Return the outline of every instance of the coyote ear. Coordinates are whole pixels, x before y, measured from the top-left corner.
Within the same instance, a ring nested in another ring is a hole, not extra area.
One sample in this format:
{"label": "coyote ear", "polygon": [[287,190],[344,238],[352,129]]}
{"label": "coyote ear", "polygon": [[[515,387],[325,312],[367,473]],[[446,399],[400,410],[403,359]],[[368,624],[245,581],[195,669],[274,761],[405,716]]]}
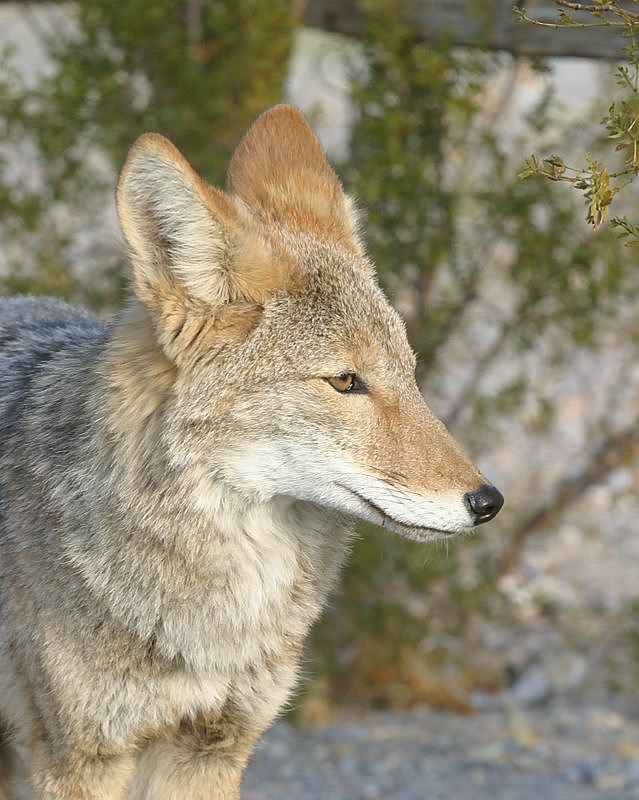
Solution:
{"label": "coyote ear", "polygon": [[139,138],[131,150],[121,174],[117,192],[118,215],[131,255],[136,293],[148,307],[161,311],[179,305],[205,304],[213,307],[242,300],[260,304],[281,282],[281,276],[265,244],[243,229],[234,200],[202,180],[174,146],[159,134],[145,134]]}
{"label": "coyote ear", "polygon": [[357,237],[357,219],[351,202],[344,192],[338,177],[328,163],[320,142],[300,112],[291,106],[278,105],[262,114],[248,131],[236,149],[228,168],[228,185],[230,190],[266,218],[335,240],[360,253],[361,247]]}

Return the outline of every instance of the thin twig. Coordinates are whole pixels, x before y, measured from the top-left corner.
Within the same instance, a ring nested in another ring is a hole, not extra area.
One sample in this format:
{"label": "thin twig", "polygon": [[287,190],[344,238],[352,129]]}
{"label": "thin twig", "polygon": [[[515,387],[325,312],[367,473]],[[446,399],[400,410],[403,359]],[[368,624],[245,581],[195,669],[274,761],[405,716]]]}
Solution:
{"label": "thin twig", "polygon": [[626,27],[627,23],[623,21],[618,21],[602,20],[593,23],[571,22],[544,22],[528,15],[526,11],[522,9],[518,14],[518,18],[522,21],[530,23],[540,27],[552,29],[580,29],[610,27]]}
{"label": "thin twig", "polygon": [[554,0],[556,5],[578,11],[597,12],[610,12],[622,16],[628,17],[632,19],[639,20],[639,14],[622,9],[615,4],[586,4],[578,2],[570,2],[570,0]]}
{"label": "thin twig", "polygon": [[495,361],[507,343],[509,335],[514,327],[512,323],[506,323],[502,327],[498,336],[489,348],[476,362],[470,376],[465,383],[450,411],[444,415],[443,420],[447,427],[455,427],[462,413],[476,397],[479,380],[485,372]]}

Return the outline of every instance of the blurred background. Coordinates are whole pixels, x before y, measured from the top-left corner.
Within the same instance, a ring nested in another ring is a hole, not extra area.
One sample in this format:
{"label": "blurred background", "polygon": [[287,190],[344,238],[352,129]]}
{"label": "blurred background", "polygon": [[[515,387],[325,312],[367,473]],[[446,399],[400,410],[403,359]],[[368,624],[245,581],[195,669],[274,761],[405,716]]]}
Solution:
{"label": "blurred background", "polygon": [[[596,228],[585,221],[595,197],[607,205],[601,169],[582,179],[585,196],[530,170],[523,180],[524,161],[533,153],[582,164],[586,152],[594,159],[622,159],[601,120],[616,97],[638,118],[636,87],[619,86],[614,63],[633,63],[627,40],[588,29],[547,29],[513,20],[512,0],[323,2],[319,0],[80,0],[67,3],[0,3],[0,290],[57,295],[107,313],[118,307],[126,291],[127,272],[112,199],[116,177],[128,149],[140,132],[156,130],[171,138],[207,180],[222,185],[229,153],[258,113],[282,99],[298,104],[312,121],[347,189],[358,198],[368,247],[386,291],[402,315],[419,359],[419,379],[427,401],[507,498],[499,518],[473,536],[443,547],[423,547],[364,526],[337,595],[309,643],[306,678],[293,712],[305,721],[324,721],[338,705],[399,710],[422,705],[465,713],[513,702],[533,707],[558,697],[602,704],[611,698],[636,705],[639,662],[639,510],[637,459],[639,455],[638,262],[631,221],[626,239],[594,214]],[[614,200],[619,214],[637,212],[636,192],[631,184]],[[554,3],[529,3],[532,15],[556,14]],[[544,168],[561,179],[563,161],[551,161]]]}

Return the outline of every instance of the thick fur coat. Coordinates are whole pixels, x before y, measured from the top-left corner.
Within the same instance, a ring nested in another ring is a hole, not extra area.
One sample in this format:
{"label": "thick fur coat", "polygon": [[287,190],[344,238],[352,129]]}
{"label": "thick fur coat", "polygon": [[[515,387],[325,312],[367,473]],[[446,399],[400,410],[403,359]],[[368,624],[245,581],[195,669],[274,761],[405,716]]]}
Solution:
{"label": "thick fur coat", "polygon": [[29,790],[45,800],[237,800],[243,768],[257,739],[281,709],[294,686],[304,640],[336,582],[356,517],[423,541],[455,534],[495,515],[502,501],[424,404],[414,380],[414,360],[401,323],[378,288],[359,239],[352,207],[301,114],[283,105],[263,115],[243,139],[231,161],[226,193],[207,185],[169,142],[154,133],[142,137],[131,151],[118,185],[118,210],[132,265],[133,287],[127,307],[109,323],[58,301],[29,298],[4,299],[0,304],[0,711],[5,729],[4,794],[10,798]]}

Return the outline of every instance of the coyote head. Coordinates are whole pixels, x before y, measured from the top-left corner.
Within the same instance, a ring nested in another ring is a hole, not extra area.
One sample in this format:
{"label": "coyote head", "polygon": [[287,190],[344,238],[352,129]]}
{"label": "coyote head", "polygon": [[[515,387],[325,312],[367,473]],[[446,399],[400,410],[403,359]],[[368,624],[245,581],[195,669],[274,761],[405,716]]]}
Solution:
{"label": "coyote head", "polygon": [[415,362],[402,323],[378,287],[358,235],[355,213],[318,141],[298,110],[280,105],[262,115],[242,140],[230,162],[226,192],[205,183],[170,142],[155,133],[142,136],[131,150],[118,187],[118,211],[131,256],[138,316],[143,315],[157,352],[157,368],[140,367],[157,384],[156,401],[145,401],[143,415],[163,414],[163,438],[174,467],[199,471],[203,484],[222,481],[252,504],[283,497],[307,501],[346,515],[362,518],[417,540],[463,531],[494,517],[504,501],[499,492],[484,479],[422,399],[414,378]]}

